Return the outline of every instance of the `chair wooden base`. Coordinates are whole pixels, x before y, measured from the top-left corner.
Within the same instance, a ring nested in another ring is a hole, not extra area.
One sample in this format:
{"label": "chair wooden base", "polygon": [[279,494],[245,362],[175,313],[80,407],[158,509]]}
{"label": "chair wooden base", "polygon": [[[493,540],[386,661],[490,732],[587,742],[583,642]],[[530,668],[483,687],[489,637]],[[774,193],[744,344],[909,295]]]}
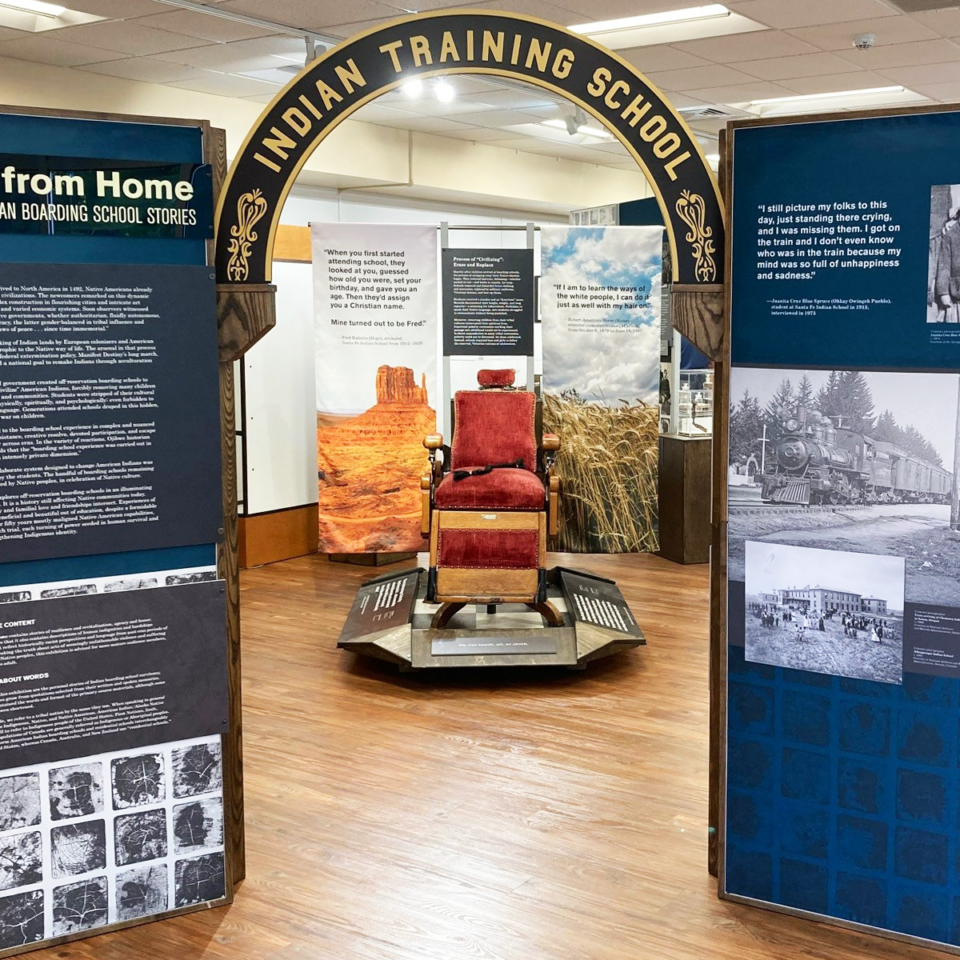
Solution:
{"label": "chair wooden base", "polygon": [[438,630],[443,629],[450,620],[461,610],[466,606],[466,602],[448,602],[442,604],[440,608],[433,617],[431,624],[432,629]]}
{"label": "chair wooden base", "polygon": [[[444,602],[434,616],[431,623],[432,629],[438,630],[444,629],[451,619],[466,606],[467,602]],[[563,615],[548,601],[538,603],[532,602],[526,602],[526,606],[540,614],[550,627],[558,627],[563,626]],[[487,604],[487,613],[492,613],[496,606],[495,604]]]}

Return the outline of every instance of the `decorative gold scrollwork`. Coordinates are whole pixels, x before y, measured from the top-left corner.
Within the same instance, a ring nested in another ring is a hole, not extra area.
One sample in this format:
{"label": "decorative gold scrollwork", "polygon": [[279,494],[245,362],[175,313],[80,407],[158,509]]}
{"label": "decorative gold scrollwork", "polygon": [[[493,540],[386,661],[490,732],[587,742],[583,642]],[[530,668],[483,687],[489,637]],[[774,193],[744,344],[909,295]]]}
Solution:
{"label": "decorative gold scrollwork", "polygon": [[240,195],[237,205],[237,221],[230,229],[231,240],[228,245],[229,258],[226,270],[229,280],[233,282],[244,282],[249,276],[249,259],[252,252],[252,245],[258,240],[258,234],[252,229],[267,212],[267,202],[258,188]]}
{"label": "decorative gold scrollwork", "polygon": [[692,254],[696,260],[695,275],[700,282],[709,283],[715,281],[717,276],[717,265],[712,255],[717,251],[712,238],[714,229],[704,224],[706,214],[705,203],[702,196],[683,190],[676,204],[676,211],[691,230],[686,236],[686,241],[692,245]]}

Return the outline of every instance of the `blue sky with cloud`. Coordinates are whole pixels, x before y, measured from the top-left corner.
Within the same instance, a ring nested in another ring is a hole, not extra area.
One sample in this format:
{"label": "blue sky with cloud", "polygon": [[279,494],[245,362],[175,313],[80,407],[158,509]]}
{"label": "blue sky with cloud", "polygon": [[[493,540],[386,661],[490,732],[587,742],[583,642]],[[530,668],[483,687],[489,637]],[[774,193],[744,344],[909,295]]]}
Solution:
{"label": "blue sky with cloud", "polygon": [[[585,398],[617,405],[620,399],[656,404],[659,386],[660,316],[662,229],[658,227],[544,227],[541,232],[542,263],[541,294],[541,313],[543,321],[543,381],[545,390],[555,393],[574,388]],[[561,290],[591,292],[601,288],[614,295],[614,303],[601,306],[557,297]],[[625,290],[642,286],[649,292],[645,304],[635,304]],[[589,329],[575,329],[589,322]]]}

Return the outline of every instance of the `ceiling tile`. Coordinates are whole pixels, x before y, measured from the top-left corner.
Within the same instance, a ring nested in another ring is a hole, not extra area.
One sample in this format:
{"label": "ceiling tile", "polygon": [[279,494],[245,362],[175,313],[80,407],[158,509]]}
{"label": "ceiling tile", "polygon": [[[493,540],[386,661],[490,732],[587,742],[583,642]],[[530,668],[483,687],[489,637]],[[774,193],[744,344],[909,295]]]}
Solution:
{"label": "ceiling tile", "polygon": [[669,91],[686,91],[700,88],[726,86],[751,82],[754,78],[750,75],[722,65],[714,65],[649,73],[649,79],[660,88]]}
{"label": "ceiling tile", "polygon": [[882,87],[891,85],[889,79],[869,71],[800,78],[785,79],[781,81],[782,85],[797,94],[816,94],[854,90],[858,90]]}
{"label": "ceiling tile", "polygon": [[618,50],[617,53],[644,73],[648,74],[653,72],[712,65],[711,61],[684,51],[670,45],[652,45],[643,47]]}
{"label": "ceiling tile", "polygon": [[0,27],[0,41],[10,39],[15,39],[22,38],[25,36],[24,31],[11,28]]}
{"label": "ceiling tile", "polygon": [[178,34],[139,25],[134,21],[108,21],[63,28],[57,31],[58,39],[131,55],[149,55],[205,45],[207,42]]}
{"label": "ceiling tile", "polygon": [[[951,37],[960,36],[960,10],[955,5],[949,8],[913,13],[910,17],[919,24],[943,37]],[[944,0],[945,6],[948,0]]]}
{"label": "ceiling tile", "polygon": [[793,92],[784,86],[771,82],[756,81],[749,83],[698,89],[686,92],[702,101],[711,104],[726,104],[739,103],[752,100],[789,95]]}
{"label": "ceiling tile", "polygon": [[573,22],[594,22],[630,16],[661,12],[697,4],[683,2],[683,0],[645,0],[564,0],[563,5],[578,14],[581,19]]}
{"label": "ceiling tile", "polygon": [[[483,93],[469,94],[467,98],[482,102],[491,107],[525,109],[550,105],[556,102],[557,98],[551,96],[540,89],[531,85],[528,92],[520,90],[489,90]],[[453,81],[459,84],[464,77],[456,77]]]}
{"label": "ceiling tile", "polygon": [[788,30],[789,35],[828,51],[853,50],[853,37],[865,33],[875,34],[878,49],[887,45],[905,43],[936,38],[937,34],[916,21],[915,17],[899,15],[871,20],[848,21],[843,23],[812,26]]}
{"label": "ceiling tile", "polygon": [[919,84],[911,87],[914,91],[935,101],[946,103],[960,101],[960,80],[957,81],[933,84]]}
{"label": "ceiling tile", "polygon": [[381,125],[399,127],[403,129],[411,130],[415,132],[428,133],[443,135],[449,131],[466,129],[470,126],[445,117],[413,117],[400,124],[379,124]]}
{"label": "ceiling tile", "polygon": [[930,40],[881,46],[863,51],[852,49],[840,52],[838,56],[866,70],[872,70],[904,66],[911,66],[960,60],[960,47],[944,39]]}
{"label": "ceiling tile", "polygon": [[262,94],[260,95],[251,96],[240,98],[246,101],[258,103],[268,104],[273,101],[274,97],[268,94]]}
{"label": "ceiling tile", "polygon": [[901,84],[913,90],[917,84],[931,84],[952,82],[960,80],[960,58],[955,62],[891,68],[884,68],[876,71],[896,84]]}
{"label": "ceiling tile", "polygon": [[744,72],[763,80],[776,80],[851,72],[855,72],[860,68],[832,54],[822,52],[797,56],[751,61],[733,65]]}
{"label": "ceiling tile", "polygon": [[217,42],[228,42],[272,35],[275,31],[190,10],[179,10],[168,7],[169,12],[156,14],[136,19],[136,23],[158,29],[199,39]]}
{"label": "ceiling tile", "polygon": [[727,6],[744,16],[778,29],[785,29],[891,16],[898,12],[880,0],[801,0],[730,0]]}
{"label": "ceiling tile", "polygon": [[[489,105],[481,101],[469,98],[464,99],[458,98],[449,103],[440,103],[433,97],[428,95],[417,101],[415,113],[425,116],[469,116],[472,123],[475,116],[486,116],[492,113],[510,115],[521,111],[491,109]],[[538,108],[528,108],[522,113],[535,113]],[[455,85],[458,78],[454,77],[450,82]]]}
{"label": "ceiling tile", "polygon": [[261,0],[228,0],[219,5],[226,10],[261,17],[292,26],[321,32],[343,22],[387,18],[392,19],[404,15],[398,4],[381,3],[377,0],[349,0],[349,4],[340,0]]}
{"label": "ceiling tile", "polygon": [[517,135],[511,130],[506,130],[494,128],[486,128],[470,126],[461,131],[446,134],[460,139],[469,140],[480,142],[489,142],[499,146],[499,141],[514,139]]}
{"label": "ceiling tile", "polygon": [[204,71],[147,57],[137,57],[86,65],[79,68],[89,72],[143,82],[165,84],[203,75]]}
{"label": "ceiling tile", "polygon": [[529,123],[537,123],[541,118],[534,114],[525,112],[503,110],[505,111],[489,111],[469,114],[469,122],[476,126],[503,128]]}
{"label": "ceiling tile", "polygon": [[120,19],[143,16],[155,13],[162,13],[171,9],[170,5],[152,0],[71,0],[66,4],[71,9],[81,12],[92,14],[110,19]]}
{"label": "ceiling tile", "polygon": [[717,63],[731,63],[816,52],[817,48],[811,44],[777,31],[766,30],[683,42],[674,45],[677,49]]}
{"label": "ceiling tile", "polygon": [[[213,44],[158,55],[159,59],[212,70],[227,72],[238,72],[276,68],[278,64],[277,56],[302,57],[304,50],[303,41],[297,37],[271,37],[220,44]],[[296,63],[292,58],[285,63]]]}
{"label": "ceiling tile", "polygon": [[416,119],[416,114],[384,105],[378,99],[365,105],[352,115],[352,119],[370,123],[382,123],[398,125],[406,120]]}
{"label": "ceiling tile", "polygon": [[673,106],[678,109],[686,107],[707,106],[707,102],[691,95],[687,92],[682,93],[672,92],[670,96],[670,100]]}
{"label": "ceiling tile", "polygon": [[257,95],[269,95],[273,97],[281,88],[277,86],[248,78],[240,77],[230,74],[223,74],[206,72],[201,76],[171,83],[167,86],[191,90],[203,93],[236,98]]}
{"label": "ceiling tile", "polygon": [[68,67],[123,58],[124,54],[107,51],[99,48],[54,39],[42,34],[25,36],[19,39],[0,41],[0,56],[57,66]]}

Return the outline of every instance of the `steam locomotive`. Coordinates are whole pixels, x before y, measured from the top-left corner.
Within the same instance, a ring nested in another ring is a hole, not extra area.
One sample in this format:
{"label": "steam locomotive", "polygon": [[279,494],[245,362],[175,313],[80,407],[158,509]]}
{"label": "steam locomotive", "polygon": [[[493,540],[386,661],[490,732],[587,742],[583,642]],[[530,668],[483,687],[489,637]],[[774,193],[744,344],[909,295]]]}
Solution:
{"label": "steam locomotive", "polygon": [[858,432],[838,427],[828,418],[820,413],[802,409],[784,421],[785,432],[774,450],[774,471],[763,473],[761,495],[764,502],[800,504],[901,503],[947,503],[951,495],[953,475],[941,467],[907,452],[893,443],[877,440]]}

